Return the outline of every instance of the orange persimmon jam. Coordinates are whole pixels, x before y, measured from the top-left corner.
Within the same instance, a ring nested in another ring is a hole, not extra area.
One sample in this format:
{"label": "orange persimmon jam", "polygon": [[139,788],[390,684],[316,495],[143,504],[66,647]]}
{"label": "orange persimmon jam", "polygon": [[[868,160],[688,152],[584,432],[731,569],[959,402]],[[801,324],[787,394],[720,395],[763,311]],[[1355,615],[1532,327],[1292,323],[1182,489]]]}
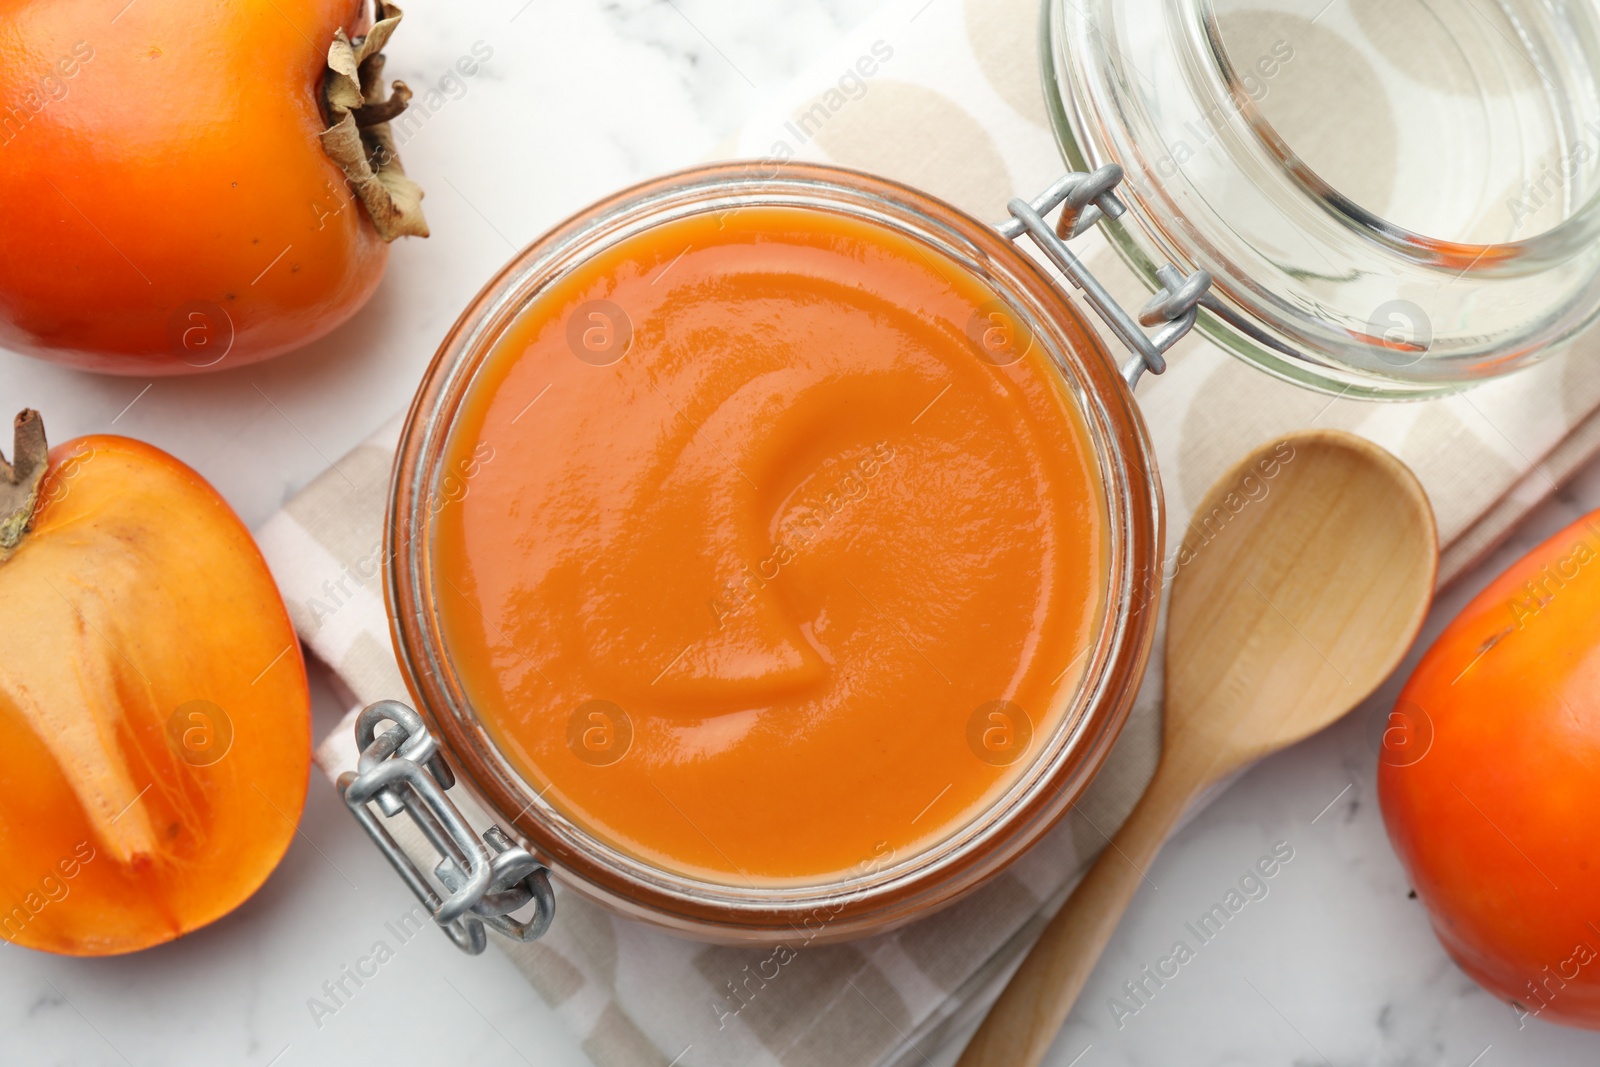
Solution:
{"label": "orange persimmon jam", "polygon": [[675,874],[731,885],[814,885],[923,850],[968,823],[1014,781],[1072,702],[1106,607],[1110,520],[1087,425],[1040,345],[1011,329],[994,292],[967,268],[885,225],[813,208],[765,206],[675,219],[621,239],[538,293],[505,331],[479,368],[451,427],[444,462],[465,488],[433,518],[431,557],[442,638],[467,699],[507,760],[562,814],[611,847]]}

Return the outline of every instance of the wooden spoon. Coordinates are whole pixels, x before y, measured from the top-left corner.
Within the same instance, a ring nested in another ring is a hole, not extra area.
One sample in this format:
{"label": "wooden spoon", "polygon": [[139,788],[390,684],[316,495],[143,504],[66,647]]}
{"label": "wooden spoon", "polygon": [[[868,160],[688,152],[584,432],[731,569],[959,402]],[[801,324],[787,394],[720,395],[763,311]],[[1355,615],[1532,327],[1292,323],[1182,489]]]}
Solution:
{"label": "wooden spoon", "polygon": [[1164,749],[1154,780],[1133,813],[1035,945],[966,1049],[957,1067],[1034,1067],[1042,1060],[1166,836],[1195,797],[1228,775],[1329,725],[1365,698],[1394,670],[1416,636],[1430,605],[1437,569],[1437,534],[1430,504],[1412,472],[1383,449],[1349,433],[1322,431],[1298,434],[1256,450],[1214,486],[1198,510],[1176,558],[1167,628]]}

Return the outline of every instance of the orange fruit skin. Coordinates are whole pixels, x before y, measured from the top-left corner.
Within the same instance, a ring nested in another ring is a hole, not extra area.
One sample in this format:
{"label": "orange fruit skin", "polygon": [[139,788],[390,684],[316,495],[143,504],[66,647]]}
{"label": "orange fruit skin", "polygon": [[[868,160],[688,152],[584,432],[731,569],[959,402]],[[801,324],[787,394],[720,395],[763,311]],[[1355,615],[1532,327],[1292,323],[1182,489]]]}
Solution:
{"label": "orange fruit skin", "polygon": [[95,956],[130,952],[173,939],[228,914],[255,892],[278,863],[292,838],[306,795],[310,762],[309,692],[300,649],[279,593],[249,533],[221,497],[193,471],[158,449],[121,437],[91,436],[56,447],[30,532],[0,570],[0,599],[7,620],[0,630],[0,936],[17,944],[60,954]]}
{"label": "orange fruit skin", "polygon": [[317,137],[326,124],[319,102],[328,46],[337,27],[358,30],[359,0],[166,0],[122,5],[104,0],[0,0],[0,204],[0,345],[71,366],[117,374],[164,375],[241,366],[302,346],[334,329],[365,304],[381,278],[388,250]]}
{"label": "orange fruit skin", "polygon": [[1445,948],[1472,978],[1524,1014],[1573,1026],[1600,1030],[1600,780],[1600,512],[1552,536],[1485,589],[1443,632],[1407,681],[1381,750],[1377,791],[1391,840]]}

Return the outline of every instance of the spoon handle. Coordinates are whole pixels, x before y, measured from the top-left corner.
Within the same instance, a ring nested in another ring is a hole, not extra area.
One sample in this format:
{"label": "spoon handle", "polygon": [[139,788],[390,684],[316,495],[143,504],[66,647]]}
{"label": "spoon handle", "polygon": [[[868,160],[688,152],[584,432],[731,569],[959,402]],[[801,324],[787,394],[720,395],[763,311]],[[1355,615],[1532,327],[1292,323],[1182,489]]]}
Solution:
{"label": "spoon handle", "polygon": [[962,1054],[957,1067],[1034,1067],[1041,1062],[1140,884],[1147,881],[1146,870],[1197,789],[1187,774],[1173,774],[1174,762],[1163,760],[1150,786],[1126,822],[1042,934]]}

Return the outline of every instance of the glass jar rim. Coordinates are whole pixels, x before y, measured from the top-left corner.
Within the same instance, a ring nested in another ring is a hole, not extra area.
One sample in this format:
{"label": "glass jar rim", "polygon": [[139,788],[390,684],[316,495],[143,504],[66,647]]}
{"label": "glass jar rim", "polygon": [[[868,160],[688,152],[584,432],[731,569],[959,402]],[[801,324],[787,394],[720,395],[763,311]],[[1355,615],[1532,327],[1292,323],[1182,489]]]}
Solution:
{"label": "glass jar rim", "polygon": [[[934,198],[894,182],[841,168],[760,161],[696,167],[624,190],[559,225],[516,256],[472,301],[445,339],[423,379],[403,429],[390,494],[385,584],[394,641],[404,678],[423,715],[440,735],[470,792],[573,888],[628,915],[694,936],[737,941],[780,941],[824,911],[823,939],[842,939],[888,928],[955,899],[1019,855],[1062,817],[1103,763],[1130,710],[1150,652],[1159,597],[1163,515],[1153,454],[1141,417],[1114,361],[1078,311],[1039,266],[991,227]],[[540,798],[497,749],[476,716],[451,665],[432,597],[430,508],[441,473],[443,446],[457,410],[496,339],[546,285],[609,244],[668,219],[773,203],[849,213],[894,227],[981,275],[1019,313],[1046,350],[1087,424],[1099,463],[1111,530],[1105,610],[1084,683],[1029,767],[997,802],[942,842],[886,867],[818,885],[743,887],[687,877],[625,854],[590,833]]]}
{"label": "glass jar rim", "polygon": [[1399,256],[1426,265],[1462,271],[1473,269],[1486,274],[1518,274],[1570,259],[1575,250],[1600,238],[1600,191],[1588,198],[1581,208],[1562,219],[1556,226],[1521,240],[1477,242],[1436,237],[1388,219],[1357,204],[1302,160],[1274,124],[1253,105],[1224,43],[1213,0],[1194,0],[1209,55],[1214,59],[1227,92],[1238,107],[1242,119],[1264,149],[1329,213],[1375,242],[1383,244]]}
{"label": "glass jar rim", "polygon": [[[1129,211],[1102,227],[1112,246],[1147,286],[1158,289],[1157,265],[1208,270],[1215,284],[1197,326],[1214,343],[1271,374],[1312,389],[1365,400],[1412,399],[1447,393],[1524,366],[1571,339],[1600,316],[1600,188],[1550,228],[1523,239],[1484,243],[1440,239],[1399,224],[1358,204],[1305,163],[1244,90],[1219,29],[1214,0],[1043,0],[1040,11],[1040,54],[1049,120],[1068,167],[1085,170],[1115,162],[1129,173],[1122,192]],[[1156,168],[1154,161],[1174,158],[1164,137],[1197,115],[1206,117],[1203,165]],[[1284,228],[1293,227],[1316,266],[1309,270],[1243,220],[1252,213]],[[1600,56],[1600,13],[1580,4],[1568,16],[1583,22],[1578,45]],[[1383,329],[1394,308],[1419,321],[1397,344]],[[1156,74],[1156,83],[1128,75],[1129,68]],[[1119,20],[1139,25],[1139,34],[1122,34]]]}

